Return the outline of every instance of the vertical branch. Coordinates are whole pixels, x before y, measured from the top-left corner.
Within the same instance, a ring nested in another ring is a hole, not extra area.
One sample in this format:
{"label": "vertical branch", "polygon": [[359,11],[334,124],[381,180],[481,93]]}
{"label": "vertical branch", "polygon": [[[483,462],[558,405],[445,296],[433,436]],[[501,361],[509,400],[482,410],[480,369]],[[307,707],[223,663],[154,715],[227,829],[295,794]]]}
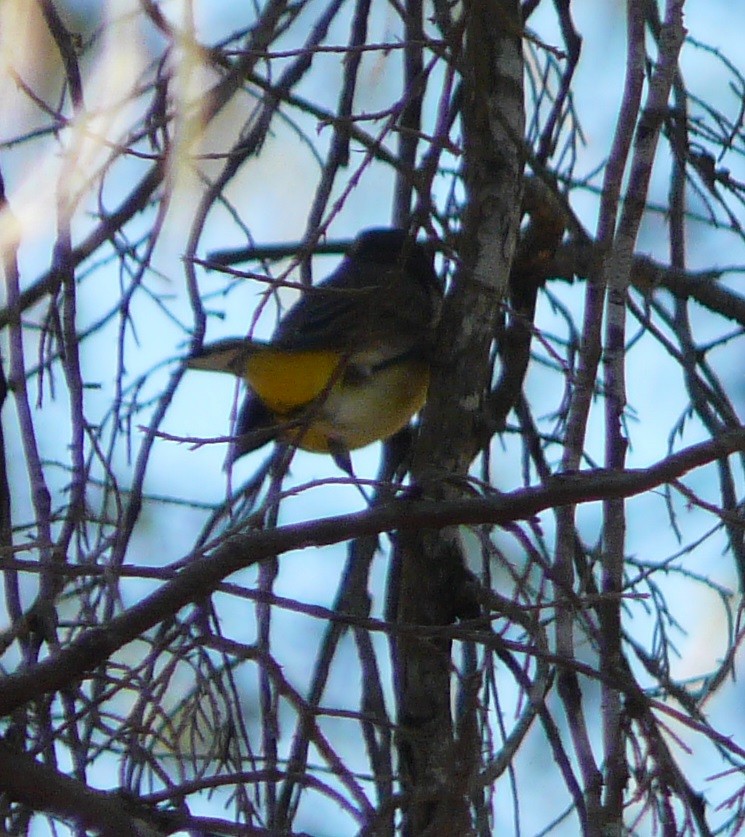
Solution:
{"label": "vertical branch", "polygon": [[[644,21],[641,2],[630,3],[627,15],[628,48],[624,95],[604,178],[597,237],[601,258],[605,259],[610,248],[616,223],[623,176],[626,166],[641,98],[644,75]],[[601,333],[605,292],[604,275],[590,277],[587,288],[578,368],[567,423],[561,467],[565,471],[576,471],[581,463],[587,424],[601,353]],[[571,661],[575,656],[573,633],[573,608],[567,597],[571,593],[574,578],[573,563],[576,539],[574,520],[574,507],[568,506],[557,510],[556,552],[554,562],[554,577],[557,588],[556,641],[558,657]],[[588,822],[597,822],[601,799],[601,777],[593,754],[581,701],[580,687],[576,674],[566,668],[559,676],[558,690],[563,702],[583,778]]]}
{"label": "vertical branch", "polygon": [[[54,251],[54,269],[58,274],[62,292],[62,336],[63,340],[62,361],[68,390],[70,411],[70,432],[71,480],[69,505],[57,549],[58,557],[65,556],[74,531],[83,523],[85,504],[86,474],[84,448],[85,428],[83,388],[76,322],[76,311],[77,307],[74,263],[71,256],[72,252],[71,222],[74,211],[74,204],[70,194],[71,182],[77,168],[77,153],[74,149],[68,156],[68,161],[58,186],[56,207],[57,211],[57,239]],[[45,596],[51,600],[57,582],[49,577]]]}
{"label": "vertical branch", "polygon": [[[51,560],[51,499],[39,453],[28,395],[23,342],[23,328],[20,313],[9,320],[9,373],[7,383],[14,396],[36,527],[41,566],[48,566]],[[21,229],[7,201],[4,180],[0,172],[0,215],[4,225],[5,241],[0,241],[2,264],[9,310],[19,312],[20,281],[17,252]],[[37,595],[36,605],[33,609],[33,633],[20,641],[23,658],[22,666],[31,666],[36,660],[43,641],[54,635],[54,617],[49,611],[43,598]],[[38,718],[42,741],[48,755],[52,753],[51,728],[49,712],[49,699],[44,699],[38,703]],[[20,615],[21,601],[15,577],[11,574],[7,579],[9,586],[6,595],[13,614]],[[19,742],[25,741],[28,710],[24,708],[14,712],[15,734]],[[23,829],[28,812],[21,812],[19,822],[24,821]],[[10,497],[3,512],[10,513]]]}
{"label": "vertical branch", "polygon": [[[2,554],[12,557],[13,541],[10,485],[8,480],[7,459],[3,427],[0,421],[0,548],[7,551]],[[22,606],[17,571],[6,568],[3,572],[4,582],[4,593],[7,610],[12,624],[17,625],[22,616]],[[15,277],[13,287],[17,287],[18,268],[16,246],[12,241],[0,242],[0,263],[7,287],[11,289],[11,280]],[[6,198],[2,174],[0,171],[0,217],[11,226],[15,227],[15,221]],[[0,366],[0,413],[5,405],[9,388],[4,367]]]}
{"label": "vertical branch", "polygon": [[[261,666],[258,673],[259,708],[261,715],[261,729],[262,751],[267,769],[272,773],[277,770],[279,761],[279,742],[280,738],[278,697],[271,677],[266,668]],[[256,647],[269,658],[272,651],[272,608],[271,603],[259,601],[256,605],[257,638]],[[279,570],[278,559],[272,558],[259,566],[258,589],[263,593],[268,595],[272,593]],[[277,786],[273,780],[264,784],[264,806],[268,827],[273,831],[277,826]],[[277,526],[277,506],[269,514],[267,522],[268,527]]]}
{"label": "vertical branch", "polygon": [[[651,172],[662,122],[667,113],[669,96],[683,39],[682,9],[684,0],[668,0],[665,18],[658,41],[658,61],[650,82],[647,100],[636,127],[628,184],[622,213],[610,256],[605,262],[603,279],[607,290],[604,358],[606,441],[605,463],[607,468],[621,470],[625,465],[627,445],[622,426],[626,400],[625,367],[625,334],[626,300],[630,279],[634,248],[647,197]],[[621,595],[623,591],[626,523],[624,500],[605,500],[603,507],[604,536],[602,586],[603,599],[598,610],[601,624],[601,670],[604,674],[602,690],[602,709],[606,772],[603,822],[620,828],[623,815],[623,795],[629,777],[625,754],[624,707],[621,693],[609,685],[625,667],[622,648]],[[629,59],[642,73],[646,55],[644,41],[644,3],[635,3],[629,7],[630,25]]]}
{"label": "vertical branch", "polygon": [[[465,22],[462,113],[466,199],[460,264],[444,309],[431,385],[412,468],[413,478],[426,493],[441,500],[458,493],[455,477],[465,475],[480,445],[483,402],[489,379],[489,347],[506,288],[517,235],[523,162],[520,150],[524,129],[520,10],[517,0],[472,0],[464,6]],[[466,752],[473,744],[470,735],[463,742],[454,737],[450,698],[452,668],[450,642],[442,637],[425,639],[407,631],[398,642],[397,681],[401,782],[411,801],[404,811],[406,834],[465,834],[470,832],[469,787],[478,753]],[[445,626],[459,616],[476,615],[466,592],[462,554],[458,529],[401,533],[401,592],[397,616],[399,624]]]}
{"label": "vertical branch", "polygon": [[[85,424],[83,400],[83,383],[80,368],[76,322],[76,293],[71,224],[76,202],[75,183],[81,146],[85,136],[83,128],[84,106],[82,80],[73,39],[58,14],[51,0],[40,0],[40,6],[44,19],[62,60],[75,120],[72,124],[71,143],[65,154],[65,161],[56,190],[57,238],[54,249],[52,272],[55,276],[57,287],[62,289],[62,361],[69,395],[71,436],[70,451],[72,461],[71,474],[70,498],[64,525],[54,555],[64,561],[73,532],[82,522],[84,516],[86,479],[85,474],[84,449]],[[47,603],[52,603],[59,587],[59,579],[51,575],[43,575],[41,586],[41,600]]]}
{"label": "vertical branch", "polygon": [[[40,0],[43,16],[63,62],[73,114],[69,142],[64,154],[64,161],[55,191],[57,237],[54,245],[52,271],[56,276],[56,287],[61,289],[62,301],[61,307],[62,365],[67,386],[70,417],[70,443],[71,473],[69,499],[64,520],[52,557],[55,562],[66,563],[73,535],[85,527],[85,501],[87,478],[85,459],[85,436],[86,428],[77,325],[77,292],[72,240],[72,221],[80,195],[76,190],[81,164],[81,154],[86,138],[82,79],[76,53],[74,40],[49,0]],[[61,693],[69,731],[68,736],[75,776],[85,782],[87,757],[81,744],[75,719],[77,714],[73,688]],[[53,608],[63,585],[62,577],[48,571],[41,576],[40,603],[43,608]],[[53,759],[51,716],[47,722],[49,754]],[[54,615],[50,612],[46,618],[51,620]]]}
{"label": "vertical branch", "polygon": [[[609,223],[615,224],[618,202],[617,196],[612,207],[608,207],[607,225],[600,230],[607,255],[603,268],[601,287],[606,290],[604,366],[605,424],[605,460],[608,467],[624,467],[627,442],[623,435],[622,422],[626,402],[625,369],[625,303],[630,273],[630,260],[633,250],[627,250],[627,242],[611,241],[613,230]],[[621,670],[622,662],[620,600],[611,597],[622,590],[625,535],[625,507],[623,501],[606,501],[603,506],[603,558],[601,592],[607,595],[598,608],[600,627],[600,668],[609,677]],[[610,827],[619,827],[622,821],[623,795],[628,776],[628,769],[624,753],[623,707],[621,693],[604,683],[601,687],[603,740],[606,769],[602,822]],[[627,52],[627,94],[619,123],[625,141],[636,119],[640,105],[646,55],[644,36],[644,2],[629,3],[627,14],[628,37]],[[643,208],[646,191],[639,197]],[[629,146],[625,145],[626,156]]]}
{"label": "vertical branch", "polygon": [[[305,239],[309,246],[315,239],[315,235],[327,206],[339,168],[348,166],[350,139],[349,122],[353,111],[354,95],[357,88],[358,73],[363,54],[361,48],[367,41],[367,26],[371,0],[357,0],[349,40],[349,52],[345,54],[345,68],[342,87],[337,106],[337,121],[333,126],[333,135],[316,194],[308,214]],[[306,259],[303,268],[308,274],[303,276],[304,281],[310,282],[310,278]]]}
{"label": "vertical branch", "polygon": [[7,238],[2,243],[3,266],[9,313],[9,364],[8,387],[13,392],[20,429],[24,458],[29,480],[32,503],[34,511],[42,565],[49,560],[51,540],[51,500],[39,454],[28,395],[20,311],[20,281],[17,258],[17,237],[20,233],[20,228],[7,202],[4,181],[0,173],[0,207],[7,231]]}
{"label": "vertical branch", "polygon": [[423,70],[423,0],[405,0],[405,46],[403,50],[404,71],[403,76],[403,94],[405,102],[398,125],[398,155],[401,165],[396,177],[393,207],[393,222],[395,226],[406,226],[410,217],[412,193],[418,143],[418,135],[421,128],[421,117],[424,89],[421,83]]}
{"label": "vertical branch", "polygon": [[56,45],[63,63],[66,81],[69,89],[69,95],[75,111],[83,109],[83,96],[82,79],[76,53],[74,41],[64,24],[51,0],[39,0],[40,9],[48,29]]}
{"label": "vertical branch", "polygon": [[560,87],[542,131],[535,158],[544,165],[554,151],[558,138],[557,126],[561,121],[565,104],[570,93],[572,80],[579,61],[582,40],[575,28],[572,18],[570,0],[553,0],[559,19],[563,41],[567,48],[567,65],[565,70],[562,74]]}

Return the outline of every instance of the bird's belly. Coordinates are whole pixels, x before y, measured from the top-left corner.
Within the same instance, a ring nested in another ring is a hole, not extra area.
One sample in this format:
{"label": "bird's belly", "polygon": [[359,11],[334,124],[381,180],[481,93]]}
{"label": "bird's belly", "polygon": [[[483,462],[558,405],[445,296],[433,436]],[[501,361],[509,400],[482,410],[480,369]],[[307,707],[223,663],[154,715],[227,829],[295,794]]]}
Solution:
{"label": "bird's belly", "polygon": [[323,402],[309,409],[308,426],[300,434],[297,444],[303,449],[318,452],[326,452],[340,447],[350,450],[363,447],[375,441],[387,438],[406,425],[410,419],[425,403],[429,381],[429,366],[421,360],[409,360],[379,369],[367,377],[352,382],[341,380],[333,386]]}

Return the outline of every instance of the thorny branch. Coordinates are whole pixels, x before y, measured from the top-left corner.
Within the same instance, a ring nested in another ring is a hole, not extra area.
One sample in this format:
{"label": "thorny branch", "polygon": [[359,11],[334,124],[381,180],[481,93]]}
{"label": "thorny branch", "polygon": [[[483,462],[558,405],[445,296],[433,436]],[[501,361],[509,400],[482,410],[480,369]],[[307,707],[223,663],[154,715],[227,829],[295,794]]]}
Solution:
{"label": "thorny branch", "polygon": [[[598,36],[607,40],[609,67],[621,18],[587,29],[570,0],[493,3],[268,3],[236,11],[229,28],[206,26],[207,5],[176,15],[169,4],[140,0],[130,15],[72,23],[62,3],[36,0],[19,29],[3,7],[0,244],[5,293],[1,306],[0,558],[5,608],[0,637],[2,735],[0,814],[5,832],[21,835],[39,811],[80,830],[193,829],[256,834],[307,830],[307,813],[321,799],[351,834],[422,833],[445,797],[459,833],[536,832],[567,822],[578,831],[735,832],[745,822],[744,735],[709,697],[730,694],[743,635],[738,604],[745,575],[743,392],[740,371],[743,338],[745,71],[737,59],[682,31],[681,1],[626,5],[626,70],[613,63],[620,104],[615,137],[598,149],[599,129],[583,93],[598,80],[584,53]],[[189,448],[175,440],[227,438],[228,425],[214,426],[212,403],[227,417],[230,397],[185,372],[181,360],[194,339],[271,328],[299,285],[327,274],[324,255],[339,255],[361,226],[414,225],[434,244],[449,293],[429,403],[412,456],[405,437],[391,446],[376,478],[356,480],[370,506],[335,513],[350,480],[305,478],[301,454],[279,481],[270,462],[221,482],[218,443]],[[337,571],[317,548],[349,541],[349,555],[333,608],[317,603]],[[416,668],[440,678],[429,716],[409,673]],[[218,788],[231,794],[226,811],[211,820],[190,813]],[[683,748],[702,760],[714,754],[708,783],[686,774]],[[537,783],[520,755],[550,752]],[[104,793],[99,765],[115,760],[120,774]],[[513,43],[512,70],[492,56]]]}

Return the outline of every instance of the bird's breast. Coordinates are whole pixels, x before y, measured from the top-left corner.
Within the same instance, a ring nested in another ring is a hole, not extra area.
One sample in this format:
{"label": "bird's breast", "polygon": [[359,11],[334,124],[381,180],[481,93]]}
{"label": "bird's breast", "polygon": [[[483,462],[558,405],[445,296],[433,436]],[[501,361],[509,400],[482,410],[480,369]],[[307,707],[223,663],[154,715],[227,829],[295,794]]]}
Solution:
{"label": "bird's breast", "polygon": [[342,359],[339,353],[331,350],[291,351],[267,348],[248,357],[243,375],[251,388],[270,411],[280,416],[288,416],[319,398],[329,387],[340,366]]}

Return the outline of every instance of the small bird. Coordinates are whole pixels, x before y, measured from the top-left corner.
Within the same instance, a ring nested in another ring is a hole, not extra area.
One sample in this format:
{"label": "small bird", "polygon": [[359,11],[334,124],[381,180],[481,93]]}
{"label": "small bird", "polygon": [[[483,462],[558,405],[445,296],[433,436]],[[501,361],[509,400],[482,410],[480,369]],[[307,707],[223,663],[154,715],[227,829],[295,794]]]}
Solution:
{"label": "small bird", "polygon": [[426,401],[433,340],[443,298],[443,285],[434,269],[432,251],[427,245],[413,241],[404,229],[378,228],[364,231],[357,236],[339,267],[317,286],[309,288],[281,320],[270,340],[228,339],[206,345],[187,360],[191,368],[233,373],[245,380],[248,390],[234,427],[227,464],[275,439],[309,451],[330,453],[340,467],[351,474],[349,451],[391,436],[405,426]]}

